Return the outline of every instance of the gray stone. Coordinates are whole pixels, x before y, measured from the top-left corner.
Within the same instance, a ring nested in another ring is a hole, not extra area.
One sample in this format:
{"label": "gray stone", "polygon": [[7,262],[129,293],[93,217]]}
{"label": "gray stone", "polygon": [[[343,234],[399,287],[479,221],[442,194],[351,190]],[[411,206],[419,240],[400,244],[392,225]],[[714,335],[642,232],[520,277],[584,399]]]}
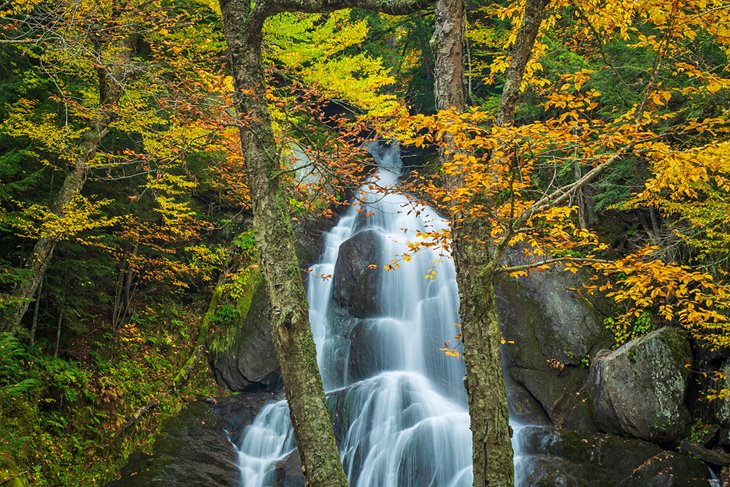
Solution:
{"label": "gray stone", "polygon": [[529,392],[525,386],[515,381],[508,372],[505,376],[505,381],[510,419],[521,424],[538,425],[542,426],[547,425],[552,425],[551,421],[542,406],[533,395]]}
{"label": "gray stone", "polygon": [[721,449],[710,449],[686,439],[680,443],[680,450],[708,464],[720,467],[730,466],[730,455]]}
{"label": "gray stone", "polygon": [[516,431],[518,449],[523,456],[517,465],[519,487],[550,486],[634,487],[653,486],[707,486],[706,469],[701,461],[675,452],[663,450],[657,445],[640,440],[630,439],[608,434],[582,433],[571,431],[562,431],[552,427],[526,427]]}
{"label": "gray stone", "polygon": [[583,368],[566,368],[559,373],[555,371],[546,372],[537,370],[515,367],[510,370],[511,377],[517,382],[525,387],[540,403],[543,410],[548,416],[553,424],[561,428],[574,429],[585,431],[597,431],[587,392],[584,386],[588,370]]}
{"label": "gray stone", "polygon": [[305,487],[305,480],[302,468],[301,460],[298,449],[295,449],[283,460],[277,463],[275,471],[275,480],[274,487]]}
{"label": "gray stone", "polygon": [[515,340],[515,345],[509,348],[509,359],[517,365],[528,368],[541,368],[544,357],[557,360],[565,365],[580,365],[602,348],[608,347],[613,341],[611,335],[603,325],[603,315],[599,308],[608,307],[598,295],[588,299],[575,291],[582,289],[580,276],[554,269],[542,272],[533,271],[526,277],[514,278],[507,276],[501,277],[496,284],[497,304],[501,321],[508,339]]}
{"label": "gray stone", "polygon": [[[382,254],[382,247],[379,235],[373,230],[366,229],[358,232],[341,245],[335,268],[333,280],[333,298],[342,305],[348,307],[356,317],[369,317],[377,315],[381,309],[377,294],[378,285],[381,275],[385,272],[383,268],[385,258]],[[375,268],[371,268],[371,264],[375,264]]]}
{"label": "gray stone", "polygon": [[281,394],[265,392],[257,392],[193,402],[176,415],[165,420],[155,440],[151,455],[138,452],[131,454],[121,472],[121,479],[107,483],[107,487],[186,486],[236,487],[240,485],[241,472],[237,465],[237,453],[232,442],[239,441],[243,429],[251,423],[262,407],[268,403],[282,398]]}
{"label": "gray stone", "polygon": [[332,226],[336,223],[337,218],[329,218],[321,216],[309,216],[299,218],[293,221],[293,230],[295,237],[295,249],[299,263],[301,268],[305,269],[313,263],[317,261],[321,255],[323,250],[324,244],[323,234],[330,230]]}
{"label": "gray stone", "polygon": [[699,460],[670,451],[664,451],[648,459],[634,469],[629,477],[625,478],[617,487],[704,487],[708,486],[707,473],[707,467]]}
{"label": "gray stone", "polygon": [[687,365],[693,363],[689,342],[673,328],[662,328],[630,342],[612,352],[604,351],[598,354],[590,367],[590,393],[597,422],[603,431],[628,435],[663,444],[675,444],[687,433],[690,422],[689,412],[684,402],[689,373]]}
{"label": "gray stone", "polygon": [[106,485],[110,487],[186,486],[214,486],[227,487],[240,485],[240,470],[236,464],[237,455],[224,430],[223,422],[207,404],[200,402],[191,404],[175,416],[166,421],[155,441],[152,455],[136,454],[130,456],[128,463],[122,470],[122,478]]}
{"label": "gray stone", "polygon": [[280,382],[279,368],[271,337],[270,310],[270,302],[262,279],[254,292],[251,304],[246,315],[235,319],[236,331],[231,346],[226,350],[210,352],[210,365],[216,380],[220,385],[232,391],[240,391],[267,388],[275,388]]}
{"label": "gray stone", "polygon": [[578,464],[572,463],[564,458],[552,456],[532,456],[518,463],[518,468],[516,485],[523,487],[584,487],[589,485],[593,487],[612,487],[616,486],[616,480],[608,469],[585,463]]}
{"label": "gray stone", "polygon": [[[508,383],[508,401],[511,411],[519,411],[522,417],[538,417],[546,413],[554,423],[566,428],[593,431],[597,430],[591,410],[590,399],[586,392],[587,362],[602,348],[609,346],[613,340],[602,324],[603,316],[596,306],[607,307],[600,299],[588,300],[570,289],[580,289],[580,282],[575,275],[556,271],[532,272],[528,276],[517,279],[507,276],[498,278],[495,288],[499,317],[503,335],[507,342],[503,347],[503,363],[510,372],[511,384],[522,386],[541,406],[541,412],[527,410],[528,403],[523,395],[510,394]],[[548,364],[552,360],[562,363],[565,369],[557,370]],[[513,263],[522,263],[519,256],[512,255]],[[523,399],[519,405],[512,402],[516,399]]]}

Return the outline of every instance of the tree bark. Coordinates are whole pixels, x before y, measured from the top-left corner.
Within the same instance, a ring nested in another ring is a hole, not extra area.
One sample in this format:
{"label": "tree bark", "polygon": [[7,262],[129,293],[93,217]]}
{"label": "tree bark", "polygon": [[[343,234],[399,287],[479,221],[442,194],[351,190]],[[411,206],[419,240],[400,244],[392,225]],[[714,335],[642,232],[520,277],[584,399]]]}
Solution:
{"label": "tree bark", "polygon": [[514,123],[516,104],[527,64],[532,54],[532,50],[546,11],[549,0],[527,0],[521,25],[514,45],[512,49],[510,65],[507,71],[497,117],[497,124],[506,125]]}
{"label": "tree bark", "polygon": [[473,486],[507,487],[514,485],[513,452],[505,387],[500,358],[501,335],[494,296],[495,256],[491,254],[490,244],[482,238],[490,233],[483,221],[455,222],[452,246],[460,295],[460,313],[464,350],[464,359],[467,372],[466,381],[472,436]]}
{"label": "tree bark", "polygon": [[[13,302],[6,308],[1,331],[16,332],[20,326],[21,321],[26,312],[44,277],[46,269],[58,242],[57,238],[52,235],[41,235],[35,244],[32,252],[27,261],[27,276],[16,287],[13,293]],[[52,210],[56,216],[63,217],[69,204],[80,194],[86,180],[89,162],[96,152],[101,142],[102,134],[88,134],[82,142],[82,150],[76,161],[75,166],[65,179],[60,191],[54,203]]]}
{"label": "tree bark", "polygon": [[[513,455],[506,394],[500,356],[501,334],[496,309],[493,283],[500,250],[487,241],[490,234],[487,222],[470,219],[457,212],[452,215],[452,250],[457,272],[457,281],[460,297],[460,313],[466,370],[466,381],[472,436],[474,487],[505,487],[514,485]],[[464,9],[462,0],[439,0],[436,12],[436,30],[434,38],[436,58],[435,83],[436,107],[441,110],[452,108],[462,112],[465,107],[462,54]],[[513,123],[519,89],[544,13],[547,0],[527,0],[525,12],[513,53],[496,120],[497,125]],[[454,148],[447,135],[442,142],[444,146],[440,153],[442,165],[451,159]],[[444,185],[449,189],[461,186],[461,175],[445,175]]]}
{"label": "tree bark", "polygon": [[[0,325],[0,331],[16,332],[45,275],[46,270],[59,239],[54,235],[44,235],[41,228],[41,234],[35,244],[33,250],[26,263],[27,275],[14,289],[12,301],[4,311]],[[113,114],[101,109],[94,124],[81,138],[78,151],[73,167],[65,179],[51,209],[54,215],[60,218],[66,215],[69,206],[81,192],[88,176],[89,164],[95,156],[104,138],[108,134]],[[112,65],[110,73],[99,67],[98,79],[99,101],[102,106],[116,104],[122,96],[123,90],[120,84],[124,77],[123,73],[127,62],[131,59],[133,49],[132,40],[128,38],[122,41],[118,57]]]}
{"label": "tree bark", "polygon": [[265,95],[267,90],[261,60],[262,20],[251,14],[251,2],[244,0],[221,0],[220,3],[236,92],[236,106],[241,119],[240,132],[253,208],[253,224],[261,265],[271,300],[272,338],[276,350],[307,486],[347,486],[347,481],[340,460],[317,363],[315,346],[310,328],[306,295],[294,246],[294,239],[288,207],[281,179],[276,175],[280,168],[278,152]]}
{"label": "tree bark", "polygon": [[435,12],[435,30],[432,42],[435,58],[435,69],[434,90],[436,109],[440,111],[453,108],[460,112],[465,109],[464,82],[463,44],[464,36],[463,28],[464,10],[464,0],[438,0]]}

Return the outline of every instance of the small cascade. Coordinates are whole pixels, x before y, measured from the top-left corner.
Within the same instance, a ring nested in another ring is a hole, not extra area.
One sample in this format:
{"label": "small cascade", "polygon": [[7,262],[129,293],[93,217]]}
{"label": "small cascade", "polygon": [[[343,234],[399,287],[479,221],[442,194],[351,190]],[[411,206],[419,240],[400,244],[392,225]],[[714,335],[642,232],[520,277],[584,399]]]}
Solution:
{"label": "small cascade", "polygon": [[242,477],[247,487],[260,487],[272,485],[274,480],[274,468],[276,463],[286,458],[296,447],[294,436],[289,416],[287,400],[280,400],[266,405],[259,413],[252,424],[245,428],[239,448],[239,465],[242,471]]}
{"label": "small cascade", "polygon": [[[335,414],[343,464],[351,486],[425,486],[464,487],[472,485],[471,438],[465,391],[463,386],[464,366],[461,360],[446,356],[440,349],[458,333],[458,294],[453,263],[441,248],[424,248],[414,253],[409,251],[408,242],[418,241],[418,232],[445,229],[447,225],[432,209],[416,204],[406,196],[392,190],[400,173],[400,158],[396,144],[373,143],[369,149],[381,168],[360,190],[357,198],[361,205],[354,204],[333,229],[325,235],[324,250],[319,262],[312,266],[308,287],[311,325],[317,349],[319,365],[329,404]],[[267,406],[244,432],[240,447],[242,475],[246,486],[272,486],[274,465],[294,448],[285,400]],[[332,298],[341,245],[361,232],[369,232],[373,243],[373,264],[377,264],[377,278],[372,290],[378,306],[365,317],[355,317]],[[400,262],[400,268],[386,273],[382,267],[395,260]],[[401,261],[405,252],[411,254],[410,262]]]}

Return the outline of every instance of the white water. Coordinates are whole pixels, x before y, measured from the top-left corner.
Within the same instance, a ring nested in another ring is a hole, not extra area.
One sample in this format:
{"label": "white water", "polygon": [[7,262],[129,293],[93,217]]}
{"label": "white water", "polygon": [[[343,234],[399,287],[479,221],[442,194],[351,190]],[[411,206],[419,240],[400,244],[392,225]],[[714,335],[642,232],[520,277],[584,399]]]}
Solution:
{"label": "white water", "polygon": [[[337,412],[337,430],[342,431],[341,456],[351,486],[411,486],[458,487],[471,485],[471,438],[463,379],[464,369],[462,360],[445,356],[440,349],[458,333],[458,294],[453,263],[441,249],[424,249],[414,254],[410,262],[400,262],[400,268],[390,272],[383,272],[383,265],[403,256],[407,242],[417,240],[416,231],[445,228],[447,224],[428,207],[416,206],[405,195],[379,190],[395,183],[400,172],[400,159],[396,147],[372,145],[370,149],[382,170],[360,189],[359,199],[366,201],[361,210],[374,214],[366,219],[354,206],[325,237],[324,251],[319,263],[313,266],[308,285],[310,316],[322,379],[331,405]],[[378,316],[357,320],[344,318],[332,299],[332,279],[317,278],[334,274],[341,244],[358,232],[371,229],[383,249],[377,260],[380,275],[376,293],[380,307]],[[285,400],[267,405],[242,435],[239,454],[244,486],[249,487],[273,485],[275,465],[295,447]],[[424,278],[433,269],[438,274],[434,280]]]}

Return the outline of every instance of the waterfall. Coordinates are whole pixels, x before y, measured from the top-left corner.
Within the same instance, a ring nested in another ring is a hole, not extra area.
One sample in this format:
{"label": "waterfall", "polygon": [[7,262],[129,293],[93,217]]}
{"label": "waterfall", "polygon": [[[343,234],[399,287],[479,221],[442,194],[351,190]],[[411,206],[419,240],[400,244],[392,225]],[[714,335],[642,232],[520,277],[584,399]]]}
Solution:
{"label": "waterfall", "polygon": [[[381,169],[358,191],[357,201],[324,238],[324,250],[319,262],[312,266],[308,287],[311,326],[317,349],[318,362],[329,404],[334,412],[343,464],[351,486],[434,486],[455,487],[472,485],[471,438],[465,391],[463,383],[464,368],[462,359],[446,356],[441,348],[458,334],[458,294],[453,263],[441,248],[423,248],[417,252],[409,252],[408,242],[418,241],[417,232],[447,228],[447,223],[430,208],[416,204],[406,196],[392,190],[400,173],[400,159],[397,145],[372,143],[369,149]],[[239,453],[244,485],[248,487],[273,485],[275,464],[295,448],[285,400],[266,406],[242,435]],[[373,243],[373,261],[377,266],[374,289],[368,289],[378,306],[366,316],[355,317],[333,299],[333,285],[337,280],[337,266],[341,245],[365,231]],[[383,266],[396,260],[400,267],[385,273]],[[409,262],[402,259],[406,252],[412,255]]]}

